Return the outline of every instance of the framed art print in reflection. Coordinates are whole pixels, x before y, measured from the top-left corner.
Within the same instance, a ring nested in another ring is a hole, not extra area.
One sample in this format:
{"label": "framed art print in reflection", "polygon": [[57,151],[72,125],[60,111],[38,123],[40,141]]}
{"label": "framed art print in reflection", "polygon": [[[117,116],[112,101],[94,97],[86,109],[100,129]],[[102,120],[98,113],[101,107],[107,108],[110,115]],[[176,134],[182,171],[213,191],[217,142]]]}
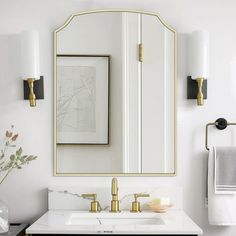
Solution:
{"label": "framed art print in reflection", "polygon": [[109,71],[110,57],[106,55],[66,55],[57,55],[57,81],[56,86],[57,108],[57,144],[109,144],[109,110],[108,106],[109,100]]}

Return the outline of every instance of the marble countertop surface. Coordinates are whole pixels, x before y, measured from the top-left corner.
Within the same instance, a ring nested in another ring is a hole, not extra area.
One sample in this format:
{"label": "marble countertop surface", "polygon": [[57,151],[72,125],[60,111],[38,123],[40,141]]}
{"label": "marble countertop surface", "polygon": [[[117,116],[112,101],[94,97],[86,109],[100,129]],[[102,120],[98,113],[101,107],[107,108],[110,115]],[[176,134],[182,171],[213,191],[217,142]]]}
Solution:
{"label": "marble countertop surface", "polygon": [[[120,213],[111,213],[107,212],[97,213],[91,213],[84,211],[58,210],[50,210],[41,217],[26,230],[26,234],[157,234],[166,235],[170,234],[183,235],[202,235],[202,229],[192,221],[190,217],[182,210],[176,210],[170,209],[168,212],[164,213],[145,212],[139,213],[131,213],[127,211],[123,211]],[[72,214],[82,214],[85,219],[90,217],[97,218],[101,217],[114,218],[113,216],[121,218],[130,217],[134,218],[142,216],[149,217],[159,217],[164,222],[161,224],[150,224],[134,225],[130,224],[118,225],[84,225],[68,224],[68,220],[69,220]]]}

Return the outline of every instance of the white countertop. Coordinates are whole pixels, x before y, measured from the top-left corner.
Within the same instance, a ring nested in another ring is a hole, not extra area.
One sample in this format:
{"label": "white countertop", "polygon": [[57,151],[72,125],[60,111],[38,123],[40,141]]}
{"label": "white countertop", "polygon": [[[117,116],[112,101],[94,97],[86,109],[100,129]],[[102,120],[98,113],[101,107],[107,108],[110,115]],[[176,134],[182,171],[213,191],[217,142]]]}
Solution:
{"label": "white countertop", "polygon": [[167,234],[186,235],[192,234],[195,235],[202,235],[202,229],[195,224],[191,219],[184,211],[180,210],[169,210],[168,212],[164,213],[143,212],[143,213],[130,213],[126,211],[119,213],[112,213],[119,217],[126,216],[128,214],[132,214],[134,217],[141,214],[145,214],[146,217],[150,217],[157,216],[161,218],[164,222],[164,224],[157,225],[151,224],[153,225],[68,225],[67,223],[69,218],[72,213],[77,213],[84,214],[85,217],[91,217],[92,214],[98,214],[109,217],[110,212],[96,213],[91,213],[83,211],[50,210],[41,217],[26,230],[26,234],[107,234],[156,234],[169,235]]}

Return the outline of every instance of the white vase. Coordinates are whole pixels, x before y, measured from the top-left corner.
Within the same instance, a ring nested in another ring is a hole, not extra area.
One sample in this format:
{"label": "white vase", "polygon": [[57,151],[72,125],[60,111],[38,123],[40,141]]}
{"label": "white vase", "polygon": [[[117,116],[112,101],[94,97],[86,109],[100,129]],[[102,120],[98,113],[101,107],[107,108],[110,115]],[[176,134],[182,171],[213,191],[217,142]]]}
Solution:
{"label": "white vase", "polygon": [[0,234],[3,233],[5,233],[9,231],[8,213],[8,208],[6,204],[1,200],[0,201]]}

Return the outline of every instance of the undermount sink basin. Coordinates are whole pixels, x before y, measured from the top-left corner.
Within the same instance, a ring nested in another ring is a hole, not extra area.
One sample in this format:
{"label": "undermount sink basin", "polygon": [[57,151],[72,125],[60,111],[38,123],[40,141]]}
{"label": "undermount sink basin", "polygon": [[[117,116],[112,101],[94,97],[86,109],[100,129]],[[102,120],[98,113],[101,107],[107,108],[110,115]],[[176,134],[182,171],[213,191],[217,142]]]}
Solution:
{"label": "undermount sink basin", "polygon": [[118,218],[114,219],[104,218],[98,219],[101,221],[101,225],[157,225],[164,224],[163,220],[159,218],[143,218],[139,217],[141,218]]}
{"label": "undermount sink basin", "polygon": [[160,215],[153,213],[131,213],[127,212],[127,213],[78,213],[72,213],[66,222],[66,225],[89,225],[93,226],[106,225],[104,226],[111,225],[115,226],[124,225],[136,225],[134,226],[143,225],[162,225],[165,223],[164,222],[160,216]]}

